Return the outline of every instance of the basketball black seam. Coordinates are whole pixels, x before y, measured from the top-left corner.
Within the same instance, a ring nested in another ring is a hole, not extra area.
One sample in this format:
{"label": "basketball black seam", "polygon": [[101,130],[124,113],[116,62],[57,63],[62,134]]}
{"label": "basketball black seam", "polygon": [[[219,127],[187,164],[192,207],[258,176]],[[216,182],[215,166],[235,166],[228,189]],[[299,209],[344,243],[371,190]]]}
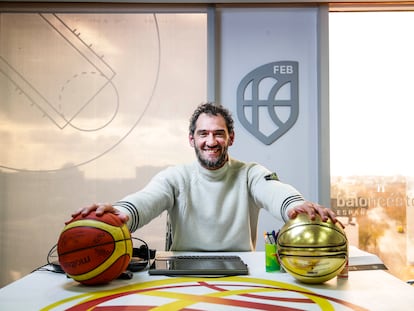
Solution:
{"label": "basketball black seam", "polygon": [[[346,255],[345,257],[347,257],[347,254],[346,252],[339,252],[335,254],[318,255],[314,256],[308,255],[300,255],[301,258],[313,258],[320,257],[324,258],[329,257],[342,257],[342,255]],[[298,255],[296,254],[282,254],[282,257],[298,257]]]}
{"label": "basketball black seam", "polygon": [[95,248],[101,246],[109,245],[111,244],[115,244],[119,242],[122,242],[127,241],[132,239],[120,239],[122,240],[118,240],[102,243],[96,245],[92,245],[85,247],[79,248],[69,251],[62,253],[61,252],[59,256],[61,256],[66,255],[71,253],[80,251],[85,250],[91,248]]}
{"label": "basketball black seam", "polygon": [[[328,275],[334,274],[335,273],[339,270],[343,269],[343,268],[341,265],[340,267],[329,273],[323,274],[324,275],[319,275],[315,278],[322,278]],[[291,272],[291,273],[302,277],[314,277],[311,275],[297,273],[293,271],[288,270]]]}
{"label": "basketball black seam", "polygon": [[[278,241],[278,245],[281,246],[285,247],[306,248],[310,248],[308,247],[317,248],[322,248],[331,247],[334,245],[337,247],[343,246],[347,244],[347,239],[346,234],[342,231],[335,227],[328,227],[322,224],[312,223],[306,223],[304,224],[298,224],[291,227],[287,230],[283,232],[280,233]],[[315,245],[309,246],[294,246],[283,244],[282,245],[279,241],[282,235],[296,227],[300,225],[301,226],[317,225],[317,226],[326,228],[333,229],[338,233],[345,237],[345,241],[341,244],[335,244],[326,246],[319,246]]]}
{"label": "basketball black seam", "polygon": [[340,244],[331,244],[323,246],[316,245],[300,246],[296,246],[298,245],[293,246],[288,244],[284,244],[278,243],[278,246],[282,247],[291,248],[305,249],[306,248],[316,248],[320,249],[324,248],[341,247],[347,244],[345,241],[344,243]]}
{"label": "basketball black seam", "polygon": [[337,232],[345,236],[346,238],[346,234],[338,228],[335,226],[330,227],[332,226],[327,227],[325,224],[315,223],[298,223],[300,224],[293,225],[287,230],[282,233],[284,233],[297,227],[298,226],[309,226],[309,225],[313,226],[317,225],[317,226],[326,228],[335,230]]}

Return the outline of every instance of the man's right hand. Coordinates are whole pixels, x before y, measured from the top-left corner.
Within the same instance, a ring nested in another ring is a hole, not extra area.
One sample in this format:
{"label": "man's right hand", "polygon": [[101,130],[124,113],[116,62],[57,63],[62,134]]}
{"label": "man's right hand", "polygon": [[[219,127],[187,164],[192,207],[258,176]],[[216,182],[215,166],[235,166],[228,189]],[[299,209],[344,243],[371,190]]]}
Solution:
{"label": "man's right hand", "polygon": [[[125,223],[128,221],[129,217],[123,213],[122,213],[112,206],[112,205],[108,203],[102,204],[104,203],[100,203],[96,204],[96,203],[89,206],[83,207],[81,208],[71,215],[73,219],[74,218],[80,215],[84,216],[83,217],[87,216],[90,212],[95,211],[96,216],[101,216],[105,213],[112,213],[116,215],[120,218],[123,223]],[[69,221],[65,223],[67,224]]]}

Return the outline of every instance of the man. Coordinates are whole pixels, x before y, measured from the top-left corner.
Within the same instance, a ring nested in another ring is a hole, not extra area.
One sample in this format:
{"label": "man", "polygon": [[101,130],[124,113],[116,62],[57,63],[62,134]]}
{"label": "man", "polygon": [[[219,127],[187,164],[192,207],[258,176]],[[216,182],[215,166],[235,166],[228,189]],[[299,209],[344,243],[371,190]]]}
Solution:
{"label": "man", "polygon": [[190,119],[189,142],[194,149],[198,160],[193,163],[171,167],[160,172],[141,190],[128,196],[114,204],[94,204],[79,210],[71,216],[86,215],[94,209],[98,215],[107,212],[115,213],[126,223],[132,232],[146,224],[164,211],[168,211],[173,235],[170,250],[183,251],[250,251],[255,249],[259,209],[264,208],[274,216],[285,221],[296,216],[300,213],[307,213],[312,220],[318,213],[324,221],[330,219],[337,221],[332,211],[319,205],[305,201],[302,196],[295,188],[279,181],[276,174],[256,163],[245,163],[229,157],[227,148],[233,144],[235,136],[232,118],[228,110],[218,104],[206,103],[197,108]]}

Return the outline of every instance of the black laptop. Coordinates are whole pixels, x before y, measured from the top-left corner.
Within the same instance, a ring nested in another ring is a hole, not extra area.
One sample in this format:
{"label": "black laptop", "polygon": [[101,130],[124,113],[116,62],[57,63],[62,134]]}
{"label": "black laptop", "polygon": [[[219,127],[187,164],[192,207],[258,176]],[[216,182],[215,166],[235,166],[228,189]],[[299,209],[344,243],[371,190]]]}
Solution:
{"label": "black laptop", "polygon": [[182,275],[205,276],[223,276],[246,275],[248,274],[248,267],[239,256],[227,255],[222,256],[222,255],[183,255],[178,256],[156,257],[149,270],[149,275],[166,275],[177,276]]}

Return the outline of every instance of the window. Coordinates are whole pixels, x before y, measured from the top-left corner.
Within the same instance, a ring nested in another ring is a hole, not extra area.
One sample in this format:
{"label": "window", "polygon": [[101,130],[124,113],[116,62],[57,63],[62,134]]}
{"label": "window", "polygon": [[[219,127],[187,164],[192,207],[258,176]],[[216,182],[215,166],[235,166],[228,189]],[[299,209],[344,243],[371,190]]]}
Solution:
{"label": "window", "polygon": [[414,98],[412,73],[414,69],[414,43],[411,39],[414,26],[414,12],[331,12],[329,25],[330,31],[330,88],[331,160],[331,194],[332,204],[338,215],[343,216],[351,243],[362,249],[378,254],[388,267],[391,273],[404,280],[414,278],[414,168],[412,158],[414,150],[411,140],[411,121],[414,110],[413,105]]}
{"label": "window", "polygon": [[[97,202],[113,202],[143,187],[156,172],[168,165],[194,160],[193,151],[187,142],[188,120],[195,106],[207,99],[207,15],[204,11],[155,13],[51,13],[49,8],[47,13],[0,13],[0,92],[2,99],[0,110],[0,228],[1,286],[16,279],[46,263],[46,256],[72,212],[85,205]],[[144,237],[152,248],[164,249],[166,224],[164,215],[136,233],[137,237]],[[32,259],[27,261],[28,253]]]}

